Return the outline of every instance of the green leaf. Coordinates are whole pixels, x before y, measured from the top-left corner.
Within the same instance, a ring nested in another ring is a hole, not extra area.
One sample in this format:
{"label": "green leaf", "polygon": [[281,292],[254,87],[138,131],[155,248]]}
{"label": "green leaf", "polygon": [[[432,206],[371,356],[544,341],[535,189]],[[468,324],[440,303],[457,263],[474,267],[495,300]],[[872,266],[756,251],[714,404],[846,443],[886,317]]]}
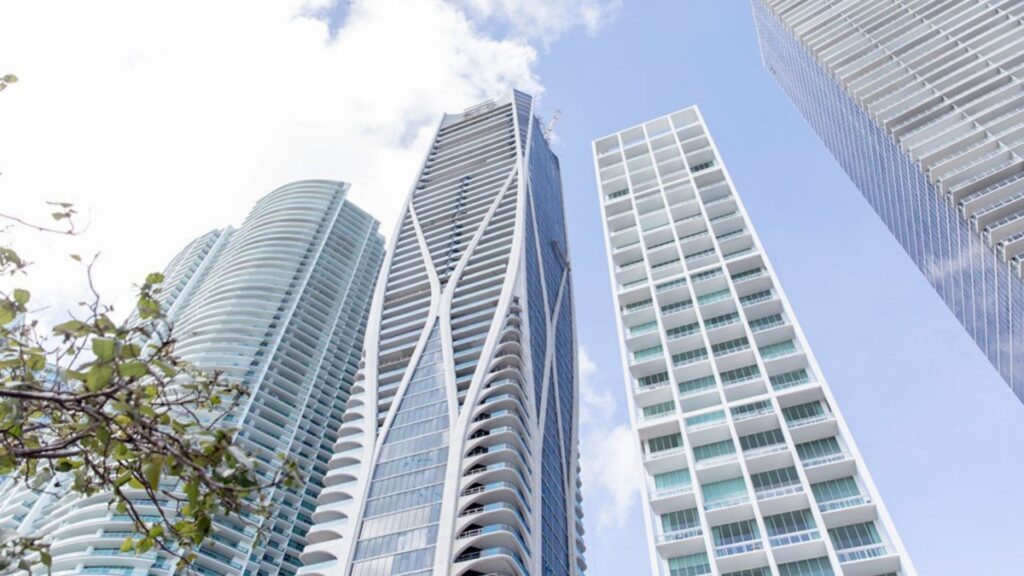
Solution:
{"label": "green leaf", "polygon": [[39,560],[44,566],[49,567],[52,565],[52,558],[51,554],[44,550],[39,550]]}
{"label": "green leaf", "polygon": [[70,257],[74,260],[78,262],[81,262],[82,260],[81,256],[77,254],[70,254]]}
{"label": "green leaf", "polygon": [[120,548],[120,552],[126,553],[132,550],[134,543],[133,537],[130,536],[125,538]]}
{"label": "green leaf", "polygon": [[29,291],[19,288],[15,288],[13,292],[14,301],[23,306],[30,300],[30,295]]}
{"label": "green leaf", "polygon": [[114,340],[106,338],[94,338],[91,343],[93,352],[100,361],[107,361],[113,359],[116,347]]}
{"label": "green leaf", "polygon": [[108,385],[113,375],[113,366],[102,364],[97,364],[90,368],[86,375],[85,382],[87,390],[91,392],[95,392],[101,390]]}
{"label": "green leaf", "polygon": [[160,273],[151,273],[147,275],[145,282],[147,284],[155,285],[156,284],[161,284],[164,280],[164,275]]}
{"label": "green leaf", "polygon": [[159,488],[159,483],[164,461],[163,457],[159,456],[151,456],[144,466],[143,472],[150,487],[155,490]]}
{"label": "green leaf", "polygon": [[91,330],[91,327],[85,323],[77,320],[72,320],[56,325],[52,330],[54,334],[74,336],[81,336],[87,333]]}
{"label": "green leaf", "polygon": [[0,326],[6,325],[13,321],[16,316],[16,312],[14,311],[13,307],[9,301],[0,302]]}
{"label": "green leaf", "polygon": [[118,372],[122,377],[129,378],[138,378],[146,375],[148,371],[145,363],[138,361],[131,361],[118,365]]}

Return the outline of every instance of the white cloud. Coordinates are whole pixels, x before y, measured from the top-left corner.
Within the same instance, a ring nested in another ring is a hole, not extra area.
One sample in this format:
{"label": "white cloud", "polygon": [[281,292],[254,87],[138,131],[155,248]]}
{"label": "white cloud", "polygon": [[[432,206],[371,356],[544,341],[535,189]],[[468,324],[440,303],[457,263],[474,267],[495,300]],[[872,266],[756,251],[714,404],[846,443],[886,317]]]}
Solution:
{"label": "white cloud", "polygon": [[[101,292],[125,303],[130,284],[162,266],[190,239],[215,227],[239,223],[256,199],[279,185],[301,178],[332,178],[353,182],[353,200],[379,218],[385,233],[391,229],[442,112],[458,110],[516,87],[535,92],[543,90],[533,70],[537,59],[536,47],[522,37],[496,38],[459,7],[440,0],[353,0],[346,4],[341,28],[333,34],[317,15],[338,8],[329,0],[262,0],[178,1],[172,5],[129,0],[69,1],[0,3],[0,73],[16,73],[22,80],[0,95],[0,212],[47,217],[42,200],[69,200],[92,215],[88,233],[72,242],[51,237],[17,236],[18,247],[39,264],[33,272],[34,302],[62,308],[85,289],[66,254],[73,250],[84,255],[103,250],[96,276]],[[504,6],[510,22],[550,19],[543,3]],[[579,0],[580,9],[560,12],[570,18],[558,27],[593,26],[588,0]]]}
{"label": "white cloud", "polygon": [[596,518],[596,527],[598,531],[621,528],[638,503],[642,477],[636,439],[628,423],[615,422],[617,405],[614,395],[597,379],[601,372],[584,347],[578,349],[580,385],[580,446],[584,504],[589,518]]}
{"label": "white cloud", "polygon": [[616,404],[615,400],[609,390],[600,387],[596,381],[596,376],[600,373],[597,364],[590,358],[586,349],[581,345],[578,349],[579,376],[580,386],[580,420],[582,425],[607,423],[614,415]]}
{"label": "white cloud", "polygon": [[605,25],[614,18],[621,6],[621,0],[460,0],[472,13],[487,18],[509,23],[516,34],[541,39],[547,42],[553,41],[566,31],[581,24],[589,34],[595,34]]}

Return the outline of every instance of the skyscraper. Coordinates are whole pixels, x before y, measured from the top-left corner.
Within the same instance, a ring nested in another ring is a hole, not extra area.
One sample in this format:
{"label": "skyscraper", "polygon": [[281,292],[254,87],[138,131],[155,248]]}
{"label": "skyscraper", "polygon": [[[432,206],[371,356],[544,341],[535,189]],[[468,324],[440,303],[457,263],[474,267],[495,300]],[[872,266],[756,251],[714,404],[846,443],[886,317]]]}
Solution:
{"label": "skyscraper", "polygon": [[559,165],[533,112],[533,98],[514,90],[505,100],[487,102],[444,117],[408,199],[386,255],[368,325],[363,365],[353,389],[309,536],[301,574],[330,576],[424,575],[572,575],[584,569],[577,453],[577,392],[574,317]]}
{"label": "skyscraper", "polygon": [[644,509],[653,574],[668,576],[824,576],[836,574],[851,576],[911,575],[916,574],[745,212],[697,108],[688,108],[594,141],[594,151],[630,409],[644,468]]}
{"label": "skyscraper", "polygon": [[[374,283],[384,252],[377,221],[347,200],[348,183],[314,180],[291,183],[272,192],[258,202],[240,228],[213,231],[191,242],[167,267],[161,298],[167,318],[173,323],[177,355],[202,368],[222,371],[225,378],[244,383],[250,393],[236,412],[224,420],[239,427],[239,443],[259,461],[257,465],[271,471],[280,464],[279,452],[296,462],[303,481],[298,490],[280,488],[272,495],[273,509],[262,540],[254,544],[255,529],[225,518],[216,525],[216,534],[200,548],[193,570],[207,575],[292,574],[296,569],[315,504],[357,367]],[[132,529],[130,518],[107,507],[108,495],[99,494],[85,498],[63,491],[58,477],[42,493],[12,481],[3,488],[0,526],[51,538],[54,574],[170,574],[176,560],[162,553],[122,554],[117,551]],[[142,516],[158,519],[151,503],[140,493],[135,505]]]}
{"label": "skyscraper", "polygon": [[941,297],[1020,398],[1024,399],[1024,283],[1021,264],[1024,259],[1024,131],[1024,88],[1020,82],[1024,56],[1024,5],[1016,1],[867,0],[852,3],[815,0],[752,0],[765,65],[799,109]]}

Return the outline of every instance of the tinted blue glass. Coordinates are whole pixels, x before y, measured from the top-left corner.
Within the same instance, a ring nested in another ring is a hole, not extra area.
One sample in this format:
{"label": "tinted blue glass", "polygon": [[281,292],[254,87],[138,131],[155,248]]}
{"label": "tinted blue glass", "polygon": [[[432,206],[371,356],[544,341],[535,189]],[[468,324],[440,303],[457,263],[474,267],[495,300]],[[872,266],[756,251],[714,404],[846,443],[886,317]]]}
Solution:
{"label": "tinted blue glass", "polygon": [[955,207],[944,201],[909,155],[869,117],[841,87],[811,56],[761,0],[752,2],[766,66],[925,276],[1018,396],[1024,401],[1024,352],[1018,344],[1024,336],[1021,314],[1024,307],[1024,282],[1011,271],[957,213]]}

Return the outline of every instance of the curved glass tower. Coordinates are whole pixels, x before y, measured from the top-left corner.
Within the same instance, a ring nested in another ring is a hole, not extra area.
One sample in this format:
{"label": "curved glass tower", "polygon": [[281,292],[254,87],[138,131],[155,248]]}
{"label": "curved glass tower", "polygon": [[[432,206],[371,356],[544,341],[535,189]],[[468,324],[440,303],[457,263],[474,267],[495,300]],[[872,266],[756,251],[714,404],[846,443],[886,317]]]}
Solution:
{"label": "curved glass tower", "polygon": [[650,547],[651,573],[660,576],[912,576],[916,573],[767,258],[697,108],[688,108],[594,141],[594,150],[630,408],[644,475],[644,511]]}
{"label": "curved glass tower", "polygon": [[919,0],[865,0],[851,3],[826,0],[751,0],[765,64],[917,266],[1019,398],[1024,399],[1024,110],[1024,7],[1018,0],[966,0],[950,2]]}
{"label": "curved glass tower", "polygon": [[318,503],[301,574],[332,576],[425,575],[571,575],[584,569],[577,453],[577,386],[572,288],[569,273],[559,166],[533,114],[531,97],[515,91],[502,102],[489,101],[443,119],[388,249],[368,324],[364,357]]}
{"label": "curved glass tower", "polygon": [[[161,298],[169,320],[173,323],[178,355],[204,369],[221,371],[226,378],[243,382],[251,393],[242,407],[224,421],[240,428],[239,441],[268,473],[274,471],[283,453],[296,462],[303,480],[301,490],[281,489],[270,498],[275,505],[262,539],[254,543],[255,530],[234,520],[218,522],[215,536],[201,547],[192,570],[208,575],[294,574],[331,451],[357,367],[375,278],[383,256],[383,242],[374,219],[347,200],[348,183],[312,180],[285,185],[258,201],[241,227],[211,232],[193,241],[168,264]],[[0,526],[51,537],[54,574],[169,574],[176,559],[157,554],[125,555],[117,551],[133,526],[128,517],[110,510],[104,493],[83,499],[63,492],[55,484],[41,494],[11,482],[3,490]],[[157,514],[141,495],[136,504],[144,517]]]}

